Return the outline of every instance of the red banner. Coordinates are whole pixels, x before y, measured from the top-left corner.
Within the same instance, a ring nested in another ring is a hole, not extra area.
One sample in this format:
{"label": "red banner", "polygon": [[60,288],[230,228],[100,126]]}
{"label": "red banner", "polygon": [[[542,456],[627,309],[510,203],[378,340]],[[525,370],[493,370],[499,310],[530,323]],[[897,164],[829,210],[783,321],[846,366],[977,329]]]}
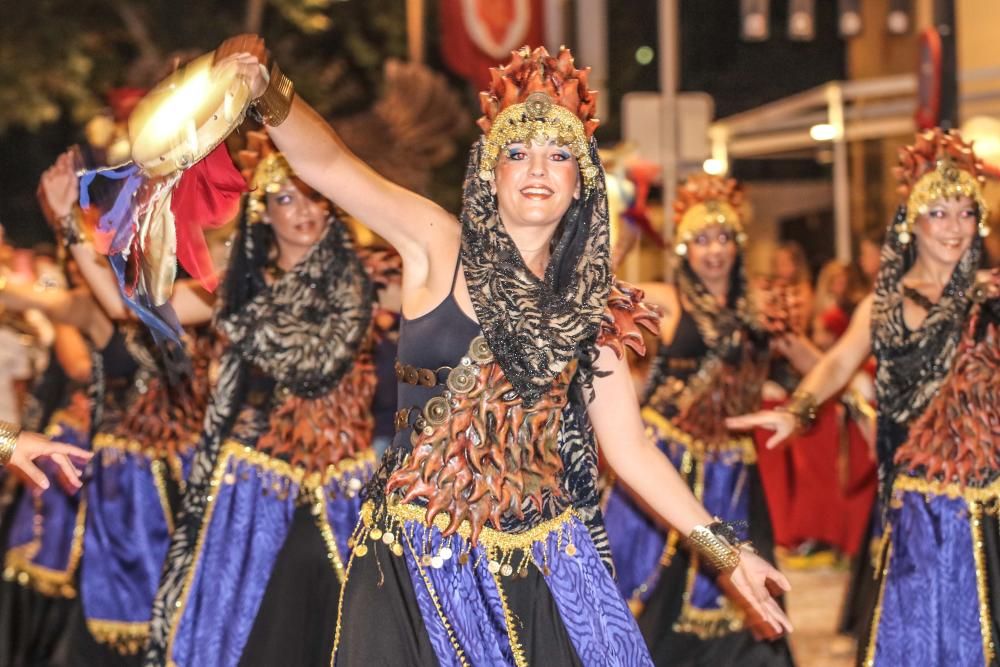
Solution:
{"label": "red banner", "polygon": [[511,51],[525,45],[533,48],[542,45],[544,40],[543,11],[543,0],[441,0],[439,9],[442,35],[441,43],[444,62],[452,71],[469,80],[480,90],[485,89],[489,82],[488,69],[508,61]]}

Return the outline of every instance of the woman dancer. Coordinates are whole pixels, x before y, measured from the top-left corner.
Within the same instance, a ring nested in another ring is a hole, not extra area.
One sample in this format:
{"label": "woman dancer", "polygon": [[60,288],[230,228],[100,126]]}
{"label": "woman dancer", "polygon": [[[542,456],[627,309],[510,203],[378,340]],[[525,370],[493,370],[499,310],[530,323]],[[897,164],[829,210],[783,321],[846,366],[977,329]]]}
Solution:
{"label": "woman dancer", "polygon": [[[258,95],[257,109],[297,174],[397,247],[403,259],[403,314],[399,351],[400,405],[396,438],[372,484],[353,539],[333,660],[335,664],[649,664],[649,655],[599,553],[606,550],[597,503],[595,453],[588,418],[611,466],[662,515],[703,547],[759,616],[761,631],[784,632],[787,621],[766,587],[788,583],[763,560],[724,541],[712,529],[724,531],[695,500],[667,460],[644,439],[621,341],[636,341],[634,318],[647,317],[634,292],[612,292],[604,180],[592,135],[594,98],[567,50],[554,59],[542,50],[517,52],[510,66],[494,71],[492,90],[483,97],[485,137],[471,151],[461,224],[439,207],[378,177],[347,150],[314,111],[292,95],[291,84],[275,67],[265,88],[259,65],[260,40],[244,37],[226,42],[217,53],[240,63]],[[147,657],[152,662],[174,659],[169,623],[161,624]],[[174,610],[183,579],[169,571],[156,610]],[[616,308],[606,311],[610,294]]]}
{"label": "woman dancer", "polygon": [[[376,380],[372,358],[373,322],[377,288],[384,286],[393,268],[381,254],[356,251],[346,226],[334,216],[330,204],[301,182],[263,133],[249,133],[250,147],[239,154],[251,186],[226,275],[216,325],[226,341],[204,433],[198,447],[184,508],[168,555],[167,574],[184,572],[179,591],[169,610],[171,663],[181,666],[327,664],[336,626],[339,592],[350,550],[347,543],[360,512],[360,491],[374,470],[372,402]],[[194,512],[191,498],[205,505]]]}
{"label": "woman dancer", "polygon": [[957,133],[933,129],[918,135],[915,144],[902,150],[897,174],[904,199],[888,232],[874,294],[860,303],[847,332],[800,385],[787,410],[765,412],[728,421],[733,428],[762,426],[775,430],[770,447],[809,423],[817,406],[842,386],[872,351],[877,359],[878,451],[885,528],[879,569],[880,591],[862,656],[865,665],[990,665],[996,662],[996,598],[992,587],[1000,566],[1000,550],[995,509],[998,498],[1000,419],[996,377],[1000,366],[997,324],[1000,319],[1000,277],[979,272],[988,211],[982,196],[983,165]]}
{"label": "woman dancer", "polygon": [[[665,314],[660,326],[661,343],[641,402],[643,419],[656,444],[679,470],[707,510],[726,521],[748,523],[750,538],[763,557],[773,563],[773,539],[768,511],[757,470],[754,443],[749,437],[733,434],[724,427],[724,417],[741,414],[759,405],[762,385],[768,374],[771,342],[763,321],[751,307],[745,275],[744,194],[735,180],[702,174],[689,178],[679,189],[675,209],[678,267],[676,284],[643,285],[648,296]],[[782,665],[792,663],[786,641],[755,642],[738,600],[729,600],[698,554],[682,547],[682,534],[675,530],[665,531],[618,486],[610,493],[605,512],[620,591],[630,603],[656,664]]]}

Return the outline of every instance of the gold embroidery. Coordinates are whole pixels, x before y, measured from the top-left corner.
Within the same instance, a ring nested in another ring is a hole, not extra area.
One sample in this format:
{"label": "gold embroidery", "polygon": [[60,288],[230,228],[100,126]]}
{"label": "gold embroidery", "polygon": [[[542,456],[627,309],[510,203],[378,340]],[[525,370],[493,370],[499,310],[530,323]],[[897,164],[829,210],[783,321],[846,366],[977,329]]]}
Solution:
{"label": "gold embroidery", "polygon": [[169,533],[173,533],[174,528],[173,513],[166,484],[166,466],[164,462],[160,460],[154,460],[150,462],[150,471],[158,494],[164,518],[166,522]]}
{"label": "gold embroidery", "polygon": [[149,634],[149,622],[128,622],[88,619],[86,623],[88,629],[97,641],[112,647],[123,655],[136,655],[143,647]]}
{"label": "gold embroidery", "polygon": [[327,554],[341,587],[345,582],[346,576],[343,563],[341,559],[335,535],[330,524],[326,509],[324,487],[317,487],[312,491],[315,498],[313,511],[327,550]]}
{"label": "gold embroidery", "polygon": [[953,482],[930,481],[925,478],[912,477],[907,475],[898,476],[893,485],[894,494],[905,492],[914,492],[926,495],[944,496],[952,499],[963,498],[969,503],[989,503],[1000,498],[1000,479],[995,480],[987,486],[981,487],[964,486]]}
{"label": "gold embroidery", "polygon": [[666,440],[673,440],[683,445],[696,462],[702,462],[707,458],[726,460],[731,454],[738,454],[738,460],[746,464],[756,464],[757,460],[756,450],[753,439],[747,436],[736,436],[724,443],[716,444],[711,444],[696,438],[678,428],[656,410],[650,407],[645,407],[642,411],[642,416],[645,422],[651,427],[653,437]]}
{"label": "gold embroidery", "polygon": [[992,622],[989,603],[988,586],[986,574],[986,565],[984,561],[983,552],[985,547],[983,539],[982,522],[983,511],[979,503],[969,503],[969,518],[972,535],[972,544],[975,563],[980,623],[984,661],[988,665],[993,663],[995,652],[995,645],[992,633]]}
{"label": "gold embroidery", "polygon": [[50,569],[32,562],[40,545],[40,534],[31,542],[22,546],[9,549],[5,557],[4,579],[15,580],[21,585],[30,586],[41,594],[52,597],[76,598],[77,592],[75,576],[83,550],[83,539],[85,528],[86,504],[85,497],[81,497],[76,516],[67,564],[66,571]]}
{"label": "gold embroidery", "polygon": [[528,663],[519,639],[516,626],[517,621],[509,606],[508,602],[499,573],[491,571],[491,575],[494,580],[501,603],[506,624],[509,644],[514,658],[515,667],[527,667]]}
{"label": "gold embroidery", "polygon": [[892,545],[888,537],[892,527],[887,527],[885,533],[886,538],[885,554],[882,560],[883,566],[881,572],[881,581],[877,600],[873,616],[868,645],[866,648],[864,667],[874,667],[874,661],[878,634],[886,585],[892,553]]}

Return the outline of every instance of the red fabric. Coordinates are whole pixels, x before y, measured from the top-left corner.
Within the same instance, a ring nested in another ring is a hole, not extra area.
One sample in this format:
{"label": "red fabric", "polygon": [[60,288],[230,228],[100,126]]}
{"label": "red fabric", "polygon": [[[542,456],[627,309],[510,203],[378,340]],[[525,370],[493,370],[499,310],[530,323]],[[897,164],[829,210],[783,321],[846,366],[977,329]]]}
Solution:
{"label": "red fabric", "polygon": [[[489,69],[509,60],[509,53],[489,54],[478,45],[467,29],[464,13],[466,4],[475,5],[477,15],[471,18],[494,43],[502,44],[508,41],[509,30],[513,30],[517,22],[515,16],[518,0],[440,0],[440,15],[442,54],[446,66],[455,73],[469,80],[479,91],[487,88],[490,80]],[[532,48],[543,45],[544,39],[542,0],[528,0],[527,4],[530,15],[523,35],[510,35],[517,38],[510,50],[526,45]]]}
{"label": "red fabric", "polygon": [[171,210],[175,218],[178,260],[181,266],[207,290],[214,291],[218,284],[218,276],[213,267],[202,229],[218,227],[233,219],[239,210],[240,196],[247,191],[247,184],[230,158],[224,143],[219,145],[214,151],[186,171],[172,193]]}
{"label": "red fabric", "polygon": [[833,305],[826,309],[820,316],[820,321],[824,329],[837,338],[843,335],[846,331],[850,322],[850,318],[844,310],[839,305]]}
{"label": "red fabric", "polygon": [[774,528],[776,544],[792,549],[807,540],[818,540],[831,545],[846,555],[855,555],[861,546],[876,490],[876,467],[863,436],[852,422],[847,425],[847,439],[841,452],[843,419],[839,403],[829,402],[820,408],[814,428],[775,451],[764,451],[764,444],[771,434],[770,430],[755,433],[758,450],[758,464]]}
{"label": "red fabric", "polygon": [[[796,543],[791,531],[790,521],[793,502],[793,469],[790,446],[785,445],[773,450],[766,449],[765,444],[774,432],[757,428],[753,433],[757,449],[758,469],[770,513],[775,544],[784,547],[792,547]],[[773,401],[764,401],[760,409],[772,409],[780,403]]]}

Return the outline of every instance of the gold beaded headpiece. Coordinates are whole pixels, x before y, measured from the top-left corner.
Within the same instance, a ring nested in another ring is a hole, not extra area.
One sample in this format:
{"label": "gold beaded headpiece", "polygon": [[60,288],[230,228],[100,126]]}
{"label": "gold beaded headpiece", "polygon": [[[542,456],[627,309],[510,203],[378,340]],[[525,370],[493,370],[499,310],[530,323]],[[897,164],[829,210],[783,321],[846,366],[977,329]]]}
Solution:
{"label": "gold beaded headpiece", "polygon": [[975,156],[972,145],[963,141],[956,131],[943,132],[939,127],[918,134],[915,144],[901,148],[899,155],[899,166],[894,169],[899,184],[898,191],[906,200],[906,219],[895,227],[901,244],[908,244],[912,237],[913,224],[918,216],[927,214],[932,204],[937,201],[967,197],[976,204],[978,215],[978,234],[983,237],[989,235],[988,217],[989,211],[982,190],[985,179],[983,162]]}
{"label": "gold beaded headpiece", "polygon": [[702,173],[691,176],[680,186],[674,206],[675,216],[675,254],[682,256],[686,255],[689,245],[701,230],[713,225],[720,225],[734,232],[736,242],[741,246],[745,243],[746,237],[743,222],[745,216],[744,193],[742,186],[735,180]]}
{"label": "gold beaded headpiece", "polygon": [[598,92],[586,89],[589,69],[575,69],[571,52],[563,46],[557,57],[552,57],[542,46],[531,52],[526,46],[514,52],[508,65],[490,69],[491,81],[489,89],[480,93],[481,108],[484,114],[477,122],[486,136],[479,167],[479,177],[491,181],[501,152],[510,143],[554,140],[569,150],[577,160],[585,190],[590,191],[596,180],[599,171],[590,154],[590,139],[600,120],[593,117]]}
{"label": "gold beaded headpiece", "polygon": [[241,172],[251,189],[247,197],[246,213],[249,224],[261,222],[266,211],[266,195],[279,192],[286,182],[294,177],[294,172],[282,154],[276,150],[265,132],[252,131],[247,133],[247,148],[240,151],[238,155],[238,162],[241,168]]}

